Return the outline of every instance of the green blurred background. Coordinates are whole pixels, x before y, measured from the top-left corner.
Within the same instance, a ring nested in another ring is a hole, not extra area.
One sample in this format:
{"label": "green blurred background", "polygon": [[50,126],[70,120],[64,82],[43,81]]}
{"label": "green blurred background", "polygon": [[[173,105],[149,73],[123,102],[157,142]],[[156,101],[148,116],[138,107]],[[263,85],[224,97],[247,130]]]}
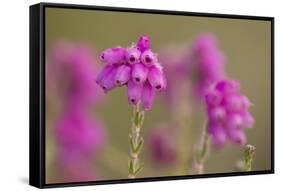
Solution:
{"label": "green blurred background", "polygon": [[[189,44],[199,34],[205,32],[213,33],[217,38],[221,49],[226,57],[226,72],[230,77],[240,81],[242,92],[248,96],[254,105],[251,110],[256,122],[253,129],[247,130],[248,143],[256,146],[256,153],[253,164],[253,170],[265,170],[271,168],[271,37],[271,24],[267,21],[261,21],[241,19],[230,19],[184,16],[133,13],[56,8],[46,8],[46,51],[54,43],[59,40],[90,44],[96,49],[92,51],[98,53],[107,48],[119,45],[125,47],[136,41],[139,36],[146,33],[152,38],[152,48],[156,53],[162,46]],[[107,94],[103,103],[97,108],[92,108],[91,112],[101,118],[106,125],[108,136],[108,142],[106,147],[99,157],[96,168],[103,179],[118,179],[127,178],[128,134],[130,130],[130,116],[132,111],[127,102],[125,87],[114,90]],[[206,164],[206,173],[227,172],[235,172],[235,163],[242,157],[243,148],[233,145],[229,145],[221,150],[213,150]],[[52,132],[54,114],[47,111],[46,140],[46,179],[48,184],[56,182],[53,176],[56,172],[53,162],[57,150]],[[192,108],[192,116],[187,118],[188,130],[186,136],[186,155],[190,157],[193,144],[197,142],[201,130],[203,118],[203,108]],[[142,134],[146,137],[149,129],[156,123],[169,121],[170,117],[166,107],[158,96],[152,110],[147,113]],[[142,156],[145,166],[139,177],[169,176],[186,174],[184,170],[176,171],[172,168],[159,168],[152,164],[147,154],[147,147],[142,151]]]}

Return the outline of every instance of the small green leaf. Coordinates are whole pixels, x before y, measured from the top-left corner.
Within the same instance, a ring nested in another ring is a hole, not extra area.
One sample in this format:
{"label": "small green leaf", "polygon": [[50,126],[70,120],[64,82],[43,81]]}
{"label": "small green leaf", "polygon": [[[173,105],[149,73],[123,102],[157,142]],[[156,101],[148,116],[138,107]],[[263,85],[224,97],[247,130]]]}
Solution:
{"label": "small green leaf", "polygon": [[135,170],[134,175],[136,175],[143,169],[143,165],[140,166]]}
{"label": "small green leaf", "polygon": [[128,163],[129,172],[130,174],[134,174],[134,168],[133,161],[129,159],[129,165]]}
{"label": "small green leaf", "polygon": [[143,146],[144,142],[143,138],[141,138],[138,144],[135,148],[135,152],[134,150],[135,153],[139,153],[141,150]]}

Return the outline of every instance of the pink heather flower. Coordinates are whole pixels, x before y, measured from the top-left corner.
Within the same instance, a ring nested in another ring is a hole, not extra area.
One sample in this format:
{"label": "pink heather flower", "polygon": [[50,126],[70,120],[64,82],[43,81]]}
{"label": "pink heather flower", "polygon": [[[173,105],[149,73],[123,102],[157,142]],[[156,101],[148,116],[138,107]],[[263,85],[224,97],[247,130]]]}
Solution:
{"label": "pink heather flower", "polygon": [[[102,76],[100,81],[98,81],[99,79],[98,77],[97,82],[102,88],[105,93],[115,88],[116,87],[116,83],[115,79],[118,67],[114,65],[109,65],[111,66],[107,66],[105,67],[109,67],[108,71],[106,71],[106,68]],[[99,75],[98,76],[99,78]]]}
{"label": "pink heather flower", "polygon": [[176,164],[176,161],[178,156],[177,145],[175,140],[177,139],[178,132],[176,128],[167,124],[161,124],[151,129],[149,133],[148,142],[148,146],[151,157],[154,163],[158,165],[172,165]]}
{"label": "pink heather flower", "polygon": [[93,158],[97,153],[105,144],[105,132],[102,124],[92,117],[90,121],[85,113],[78,109],[73,109],[62,113],[57,122],[55,126],[55,134],[57,142],[58,156],[58,162],[60,169],[66,173],[65,176],[69,179],[76,180],[81,180],[86,181],[95,178],[95,174],[93,174],[91,167],[93,162]]}
{"label": "pink heather flower", "polygon": [[148,80],[153,88],[158,91],[159,91],[166,88],[166,79],[162,71],[162,68],[154,66],[150,68],[148,76]]}
{"label": "pink heather flower", "polygon": [[147,80],[144,85],[143,85],[141,101],[143,109],[146,110],[150,110],[153,104],[154,99],[155,95],[155,92],[153,88],[149,82]]}
{"label": "pink heather flower", "polygon": [[[115,50],[117,48],[111,48],[107,49],[102,53],[101,58],[106,64],[96,79],[97,84],[102,87],[105,93],[119,86],[127,85],[128,91],[127,89],[128,101],[129,103],[135,105],[139,103],[143,106],[143,109],[148,110],[152,107],[154,99],[154,95],[156,90],[158,91],[166,89],[167,84],[165,76],[162,68],[160,64],[157,60],[156,54],[151,51],[150,46],[150,40],[148,36],[141,36],[138,41],[136,45],[129,48],[125,48],[119,47]],[[122,60],[122,56],[124,56]]]}
{"label": "pink heather flower", "polygon": [[117,86],[121,86],[127,83],[129,80],[131,76],[131,67],[127,65],[122,65],[118,67],[115,75],[115,83]]}
{"label": "pink heather flower", "polygon": [[105,142],[105,134],[103,126],[99,121],[95,120],[89,120],[86,113],[78,110],[69,110],[71,111],[64,112],[57,122],[55,132],[59,145],[59,147],[67,148],[73,152],[77,152],[85,154],[94,152],[101,148]]}
{"label": "pink heather flower", "polygon": [[47,74],[47,84],[51,84],[55,87],[66,104],[75,102],[80,105],[81,104],[86,105],[90,103],[97,103],[101,96],[101,92],[97,85],[95,84],[95,80],[93,79],[93,75],[97,75],[97,66],[92,56],[91,50],[85,45],[79,45],[75,46],[64,42],[61,42],[54,45],[48,55]]}
{"label": "pink heather flower", "polygon": [[115,48],[110,48],[103,51],[100,57],[102,61],[108,64],[120,64],[124,61],[126,54],[126,50],[124,48],[120,47],[113,47]]}
{"label": "pink heather flower", "polygon": [[141,53],[140,50],[139,50],[135,47],[131,47],[133,48],[128,48],[127,51],[126,55],[126,59],[129,64],[134,64],[139,63]]}
{"label": "pink heather flower", "polygon": [[219,49],[218,49],[216,40],[214,36],[210,34],[203,34],[198,37],[195,41],[191,49],[191,52],[189,64],[189,74],[192,78],[194,90],[199,99],[204,97],[205,93],[212,84],[217,82],[225,77],[224,70],[224,59],[223,55]]}
{"label": "pink heather flower", "polygon": [[128,99],[129,103],[134,105],[139,103],[139,102],[141,98],[143,88],[143,84],[138,84],[134,83],[131,79],[128,83],[127,93],[128,97]]}
{"label": "pink heather flower", "polygon": [[237,144],[242,145],[246,143],[246,137],[244,133],[244,129],[252,127],[254,123],[254,119],[248,110],[251,104],[248,98],[240,93],[240,86],[239,82],[232,80],[221,80],[216,83],[213,88],[209,89],[205,96],[208,118],[208,131],[212,137],[212,141],[216,146],[221,147],[229,140]]}
{"label": "pink heather flower", "polygon": [[148,75],[149,69],[142,64],[138,63],[133,66],[132,74],[132,78],[135,83],[139,83],[143,84],[146,80]]}
{"label": "pink heather flower", "polygon": [[156,56],[152,51],[148,49],[149,50],[145,50],[142,54],[141,59],[142,63],[149,67],[150,66],[154,65],[158,61]]}

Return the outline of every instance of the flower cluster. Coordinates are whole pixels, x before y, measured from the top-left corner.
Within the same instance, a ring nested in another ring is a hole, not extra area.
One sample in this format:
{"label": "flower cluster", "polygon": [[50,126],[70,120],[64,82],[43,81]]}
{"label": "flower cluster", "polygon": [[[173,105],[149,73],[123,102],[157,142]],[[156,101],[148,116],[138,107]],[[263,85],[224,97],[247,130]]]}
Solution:
{"label": "flower cluster", "polygon": [[127,48],[119,47],[109,48],[103,51],[100,57],[101,59],[106,65],[97,77],[96,81],[102,88],[106,92],[110,91],[116,87],[127,85],[127,91],[128,99],[129,103],[135,105],[141,103],[144,110],[148,110],[151,109],[154,99],[155,91],[160,91],[166,88],[166,81],[165,77],[163,73],[163,69],[158,61],[156,54],[151,51],[150,46],[150,38],[147,36],[141,36],[138,40],[137,44],[131,47]]}
{"label": "flower cluster", "polygon": [[239,82],[232,80],[221,80],[215,84],[213,88],[209,90],[206,94],[206,101],[208,116],[208,131],[212,138],[212,142],[219,147],[223,146],[228,139],[233,142],[242,145],[246,143],[246,137],[243,130],[246,128],[251,128],[254,122],[254,119],[248,110],[251,104],[248,98],[240,93],[240,86]]}
{"label": "flower cluster", "polygon": [[97,104],[101,98],[102,92],[95,82],[92,76],[97,74],[97,66],[93,59],[91,49],[84,45],[75,45],[64,42],[55,43],[48,56],[47,69],[47,80],[48,96],[52,95],[52,91],[59,94],[57,96],[61,103],[61,112],[58,116],[55,123],[54,132],[57,144],[57,163],[64,181],[87,181],[95,179],[96,175],[93,171],[92,167],[93,157],[97,156],[97,151],[101,149],[105,143],[105,130],[102,124],[93,116],[89,116],[87,111],[90,104]]}
{"label": "flower cluster", "polygon": [[212,84],[217,82],[225,77],[224,70],[224,56],[218,48],[217,44],[216,39],[213,35],[209,34],[202,34],[196,39],[191,48],[190,53],[190,57],[188,63],[189,67],[188,74],[192,79],[195,95],[200,99],[204,98],[205,93]]}

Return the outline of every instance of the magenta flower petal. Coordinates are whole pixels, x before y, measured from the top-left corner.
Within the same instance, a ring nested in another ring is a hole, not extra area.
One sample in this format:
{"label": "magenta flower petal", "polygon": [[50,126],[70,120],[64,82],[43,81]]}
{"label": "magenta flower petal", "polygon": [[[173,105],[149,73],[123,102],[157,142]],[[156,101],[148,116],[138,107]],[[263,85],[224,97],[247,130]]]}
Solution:
{"label": "magenta flower petal", "polygon": [[101,71],[98,75],[96,79],[96,83],[100,85],[101,85],[102,80],[116,67],[112,65],[106,65]]}
{"label": "magenta flower petal", "polygon": [[120,47],[116,47],[114,48],[109,48],[105,50],[101,53],[100,59],[104,62],[108,64],[119,64],[123,62],[125,57],[126,51],[124,48]]}
{"label": "magenta flower petal", "polygon": [[144,83],[146,80],[148,75],[148,71],[149,71],[147,67],[146,68],[143,64],[137,63],[139,64],[135,64],[133,67],[132,72],[132,80],[136,83]]}
{"label": "magenta flower petal", "polygon": [[131,79],[130,81],[129,79],[127,92],[128,98],[129,103],[134,105],[138,104],[141,98],[143,86],[143,84],[138,84],[134,83]]}
{"label": "magenta flower petal", "polygon": [[149,67],[150,66],[151,66],[157,63],[157,58],[155,54],[149,49],[147,50],[146,50],[142,53],[141,58],[142,63]]}
{"label": "magenta flower petal", "polygon": [[131,67],[127,65],[122,65],[118,67],[116,72],[115,79],[115,83],[117,86],[121,86],[127,83],[129,80],[131,76]]}
{"label": "magenta flower petal", "polygon": [[141,53],[140,50],[136,49],[138,48],[132,47],[134,48],[128,48],[127,50],[126,59],[129,64],[135,64],[139,62]]}
{"label": "magenta flower petal", "polygon": [[148,81],[146,81],[143,87],[141,100],[142,106],[144,110],[150,110],[153,104],[155,95],[155,91]]}
{"label": "magenta flower petal", "polygon": [[143,52],[148,49],[150,49],[150,40],[149,36],[144,35],[142,36],[138,39],[137,46],[137,48],[142,52]]}
{"label": "magenta flower petal", "polygon": [[151,85],[154,89],[158,91],[162,90],[166,88],[166,79],[161,68],[159,67],[153,66],[155,67],[151,67],[149,71],[148,78],[149,81]]}
{"label": "magenta flower petal", "polygon": [[103,77],[99,85],[101,86],[105,93],[106,93],[111,90],[115,88],[116,87],[115,80],[115,76],[117,71],[117,67],[115,66],[114,65],[110,72],[108,72],[108,74]]}

